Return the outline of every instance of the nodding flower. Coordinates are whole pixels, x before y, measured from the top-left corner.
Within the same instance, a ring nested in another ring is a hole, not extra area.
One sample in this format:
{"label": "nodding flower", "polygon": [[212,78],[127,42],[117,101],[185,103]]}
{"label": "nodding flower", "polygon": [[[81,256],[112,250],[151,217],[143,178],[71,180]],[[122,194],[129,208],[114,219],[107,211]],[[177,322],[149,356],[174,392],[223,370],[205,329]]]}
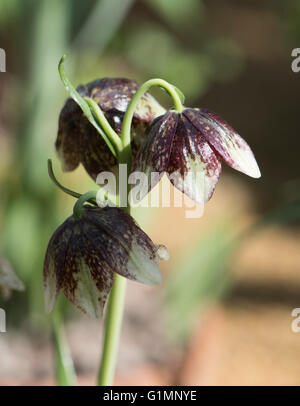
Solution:
{"label": "nodding flower", "polygon": [[145,196],[155,185],[165,172],[173,185],[198,203],[204,203],[210,199],[212,195],[221,173],[221,161],[225,161],[229,166],[254,178],[259,178],[261,174],[252,151],[244,139],[226,122],[210,110],[202,108],[184,108],[181,114],[172,110],[154,120],[148,128],[147,139],[136,156],[133,166],[133,172],[143,172],[147,175],[141,187],[141,197]]}
{"label": "nodding flower", "polygon": [[[111,153],[103,138],[99,135],[97,131],[90,123],[80,108],[70,97],[66,102],[59,116],[58,131],[56,142],[56,149],[62,161],[64,171],[72,171],[81,163],[90,176],[95,180],[100,172],[112,170],[117,164],[117,160]],[[123,118],[129,103],[138,88],[138,84],[133,80],[122,78],[102,78],[94,81],[86,85],[82,85],[77,88],[77,92],[83,97],[89,97],[93,99],[104,113],[109,123],[120,137]],[[147,127],[152,120],[166,111],[149,93],[145,93],[139,102],[134,114],[132,126],[132,140],[131,142],[133,158],[145,138],[145,132]]]}
{"label": "nodding flower", "polygon": [[73,214],[54,232],[48,246],[44,262],[44,286],[46,310],[50,312],[54,306],[60,291],[64,293],[67,299],[84,312],[94,318],[98,318],[102,316],[105,303],[108,295],[113,285],[115,272],[129,279],[146,284],[152,285],[161,282],[161,276],[158,264],[158,258],[168,259],[168,250],[163,246],[154,244],[151,240],[137,225],[132,217],[120,208],[112,207],[101,208],[84,205],[79,216]]}

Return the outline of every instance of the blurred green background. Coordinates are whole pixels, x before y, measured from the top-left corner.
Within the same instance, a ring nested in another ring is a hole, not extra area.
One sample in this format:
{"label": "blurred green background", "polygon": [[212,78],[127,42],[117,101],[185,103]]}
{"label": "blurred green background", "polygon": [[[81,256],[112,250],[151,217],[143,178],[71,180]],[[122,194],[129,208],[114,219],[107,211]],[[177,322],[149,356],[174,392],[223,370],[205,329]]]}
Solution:
{"label": "blurred green background", "polygon": [[[152,77],[160,77],[176,85],[185,93],[187,105],[207,107],[219,113],[248,141],[254,151],[262,172],[262,179],[258,181],[242,176],[224,166],[224,176],[233,187],[221,188],[211,215],[213,219],[204,234],[199,221],[199,232],[187,230],[180,240],[182,244],[170,254],[175,257],[166,271],[169,275],[162,290],[162,299],[168,332],[186,343],[191,332],[194,313],[209,300],[233,294],[234,290],[227,268],[232,268],[231,258],[237,247],[239,225],[246,217],[243,235],[246,239],[253,224],[263,225],[276,223],[294,225],[295,241],[299,242],[296,223],[299,219],[299,110],[300,76],[291,71],[291,51],[300,44],[300,1],[238,0],[216,1],[188,0],[0,0],[0,47],[6,50],[7,72],[0,74],[0,255],[8,259],[26,287],[26,292],[14,292],[9,300],[0,299],[0,306],[7,310],[9,328],[43,337],[48,319],[44,312],[42,285],[42,263],[49,237],[70,211],[74,202],[55,188],[47,177],[47,158],[53,158],[55,170],[63,184],[81,193],[93,188],[93,183],[81,168],[72,173],[62,174],[54,149],[58,116],[66,96],[57,71],[58,61],[65,52],[68,56],[66,64],[69,76],[76,85],[107,76],[130,77],[141,83]],[[157,220],[161,215],[159,210],[152,210],[147,214],[137,214],[141,224],[151,231],[151,225],[156,224],[155,236],[163,235],[167,239],[159,242],[168,245],[168,234],[159,232],[167,226]],[[168,107],[169,99],[159,91],[153,91],[160,101]],[[176,233],[176,224],[172,225],[169,235]],[[290,285],[300,284],[297,278]],[[239,202],[239,190],[244,198]],[[225,209],[220,202],[226,200]],[[231,203],[230,192],[235,198]]]}

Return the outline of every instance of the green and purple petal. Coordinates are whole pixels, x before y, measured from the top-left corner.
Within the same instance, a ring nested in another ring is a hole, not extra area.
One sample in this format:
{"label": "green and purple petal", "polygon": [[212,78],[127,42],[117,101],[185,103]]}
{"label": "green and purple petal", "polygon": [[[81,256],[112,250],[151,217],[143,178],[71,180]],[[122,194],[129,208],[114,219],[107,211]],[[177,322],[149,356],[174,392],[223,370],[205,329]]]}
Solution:
{"label": "green and purple petal", "polygon": [[64,269],[64,279],[61,288],[65,296],[77,307],[92,318],[98,318],[102,316],[105,303],[113,284],[113,271],[102,256],[99,247],[95,246],[91,240],[86,237],[82,232],[81,221],[77,220],[73,230],[66,256],[66,261]]}
{"label": "green and purple petal", "polygon": [[178,121],[178,114],[174,112],[168,112],[163,116],[156,118],[149,127],[147,133],[147,138],[143,146],[138,153],[133,165],[133,172],[142,172],[146,175],[145,182],[140,185],[141,191],[141,197],[143,197],[156,185],[167,170],[173,144],[173,139],[176,132]]}
{"label": "green and purple petal", "polygon": [[[63,163],[63,170],[68,171],[73,171],[81,162],[91,177],[95,180],[98,174],[103,171],[111,170],[117,165],[117,161],[110,151],[105,142],[94,127],[88,121],[77,104],[70,97],[66,102],[60,114],[56,147],[57,152]],[[86,85],[79,86],[77,90],[82,97],[89,97],[93,98],[104,112],[107,119],[115,131],[120,135],[123,118],[129,103],[132,97],[138,89],[138,85],[135,81],[123,78],[106,78],[96,80]],[[138,104],[134,114],[132,128],[132,151],[134,156],[142,143],[143,143],[147,126],[154,118],[164,113],[165,109],[147,92],[141,99]]]}
{"label": "green and purple petal", "polygon": [[158,258],[168,259],[168,254],[165,247],[156,245],[150,239],[136,224],[130,215],[118,208],[105,208],[93,207],[85,205],[80,218],[70,217],[55,231],[48,245],[44,263],[44,286],[46,311],[52,311],[60,291],[62,290],[67,299],[81,310],[94,318],[102,317],[104,306],[113,284],[114,271],[129,279],[151,285],[161,282],[161,277],[158,265]]}
{"label": "green and purple petal", "polygon": [[250,176],[256,178],[260,178],[261,174],[253,153],[244,139],[226,122],[213,112],[207,109],[188,109],[190,108],[184,110],[184,114],[190,121],[206,139],[211,146],[222,158],[229,166]]}
{"label": "green and purple petal", "polygon": [[208,201],[212,195],[219,178],[221,171],[221,164],[219,159],[207,142],[205,138],[189,121],[182,113],[179,119],[175,136],[174,136],[172,148],[167,171],[170,180],[174,186],[195,201],[201,204]]}
{"label": "green and purple petal", "polygon": [[[155,245],[147,235],[137,225],[132,217],[127,213],[119,208],[111,207],[106,207],[102,209],[85,206],[81,226],[88,229],[90,238],[92,238],[95,244],[102,247],[105,260],[113,270],[126,278],[150,285],[160,283],[161,279],[161,275],[158,265],[158,258],[167,259],[167,249],[160,245]],[[85,235],[88,235],[86,230]]]}

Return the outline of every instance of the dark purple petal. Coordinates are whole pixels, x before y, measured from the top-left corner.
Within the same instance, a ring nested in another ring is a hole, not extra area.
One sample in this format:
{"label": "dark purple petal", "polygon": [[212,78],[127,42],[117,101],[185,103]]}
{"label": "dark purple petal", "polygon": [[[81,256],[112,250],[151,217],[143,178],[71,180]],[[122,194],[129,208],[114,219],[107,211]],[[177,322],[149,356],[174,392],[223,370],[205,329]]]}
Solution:
{"label": "dark purple petal", "polygon": [[63,164],[63,171],[71,171],[77,168],[81,161],[82,155],[82,147],[83,143],[81,137],[81,125],[82,121],[86,120],[80,108],[72,99],[69,98],[60,114],[59,118],[58,133],[55,145],[58,154]]}
{"label": "dark purple petal", "polygon": [[142,172],[146,175],[145,182],[140,185],[141,189],[141,197],[144,197],[159,181],[168,167],[172,146],[174,135],[176,131],[178,120],[178,114],[174,112],[168,112],[163,116],[159,117],[152,122],[148,129],[147,138],[143,146],[138,153],[133,165],[133,172]]}
{"label": "dark purple petal", "polygon": [[94,241],[95,246],[101,247],[101,255],[114,271],[127,278],[143,283],[152,285],[161,282],[161,277],[158,265],[158,256],[167,259],[166,250],[163,246],[155,245],[151,240],[137,225],[131,216],[121,209],[112,207],[106,207],[102,209],[85,206],[83,217],[82,227],[86,230],[84,234]]}
{"label": "dark purple petal", "polygon": [[[56,149],[63,163],[63,170],[68,171],[73,171],[81,162],[92,178],[96,180],[97,175],[102,171],[111,170],[117,165],[117,161],[112,155],[105,142],[85,117],[80,108],[70,97],[66,102],[60,114],[59,121],[58,135],[56,142]],[[77,90],[81,96],[87,96],[93,98],[104,112],[113,129],[120,135],[124,114],[132,97],[138,89],[137,83],[132,80],[121,78],[106,78],[96,80],[86,85],[77,87]],[[164,113],[165,109],[147,92],[141,99],[138,104],[134,115],[132,127],[132,146],[133,158],[144,139],[147,126],[154,118]]]}
{"label": "dark purple petal", "polygon": [[83,124],[82,122],[82,130],[81,134],[82,144],[82,149],[81,162],[83,166],[92,179],[96,180],[98,174],[103,171],[108,171],[112,170],[117,165],[117,161],[115,157],[111,153],[111,152],[103,139],[96,129],[90,125],[91,124],[87,121]]}
{"label": "dark purple petal", "polygon": [[66,297],[77,307],[84,312],[88,314],[93,318],[98,318],[102,316],[104,307],[109,293],[113,285],[113,271],[103,258],[99,253],[99,248],[95,247],[82,231],[80,220],[73,229],[73,231],[66,256],[66,260],[64,268],[64,276],[61,288]]}
{"label": "dark purple petal", "polygon": [[73,229],[73,218],[68,218],[54,233],[51,238],[48,245],[44,261],[43,282],[44,287],[46,311],[49,312],[53,309],[62,285],[64,278],[65,261]]}
{"label": "dark purple petal", "polygon": [[257,178],[261,176],[259,169],[252,151],[248,145],[240,135],[226,122],[210,110],[206,109],[185,109],[184,114],[190,121],[205,137],[214,150],[222,157],[229,166],[246,174],[252,177]]}
{"label": "dark purple petal", "polygon": [[184,115],[180,115],[176,132],[174,139],[170,158],[168,166],[168,176],[173,185],[192,199],[198,203],[204,203],[210,199],[217,183],[221,172],[221,165],[220,161],[205,139]]}
{"label": "dark purple petal", "polygon": [[85,206],[80,218],[70,217],[55,231],[48,245],[44,263],[44,285],[46,309],[51,312],[61,289],[68,299],[81,310],[93,317],[101,317],[108,294],[112,288],[115,272],[130,279],[153,285],[162,279],[158,267],[158,258],[167,259],[167,250],[162,246],[155,245],[151,240],[136,224],[130,215],[118,208],[104,208]]}
{"label": "dark purple petal", "polygon": [[[106,112],[113,110],[125,113],[132,97],[138,89],[138,84],[133,80],[122,78],[106,78],[97,80],[87,85],[90,95],[99,105],[102,110]],[[165,109],[148,93],[145,93],[139,102],[134,113],[134,117],[141,121],[149,123],[156,117],[165,113]]]}

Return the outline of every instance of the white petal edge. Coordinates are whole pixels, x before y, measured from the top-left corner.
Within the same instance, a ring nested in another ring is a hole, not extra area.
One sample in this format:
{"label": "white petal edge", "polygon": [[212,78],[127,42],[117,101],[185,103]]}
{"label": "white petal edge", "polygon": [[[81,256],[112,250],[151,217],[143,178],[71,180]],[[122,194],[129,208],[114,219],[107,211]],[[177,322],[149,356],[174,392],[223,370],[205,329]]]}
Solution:
{"label": "white petal edge", "polygon": [[183,176],[179,170],[167,175],[176,188],[188,196],[197,203],[202,204],[206,203],[211,197],[218,181],[221,170],[221,165],[219,162],[219,171],[207,174],[206,164],[204,163],[198,155],[193,160],[190,156],[186,156],[186,165],[188,170]]}

